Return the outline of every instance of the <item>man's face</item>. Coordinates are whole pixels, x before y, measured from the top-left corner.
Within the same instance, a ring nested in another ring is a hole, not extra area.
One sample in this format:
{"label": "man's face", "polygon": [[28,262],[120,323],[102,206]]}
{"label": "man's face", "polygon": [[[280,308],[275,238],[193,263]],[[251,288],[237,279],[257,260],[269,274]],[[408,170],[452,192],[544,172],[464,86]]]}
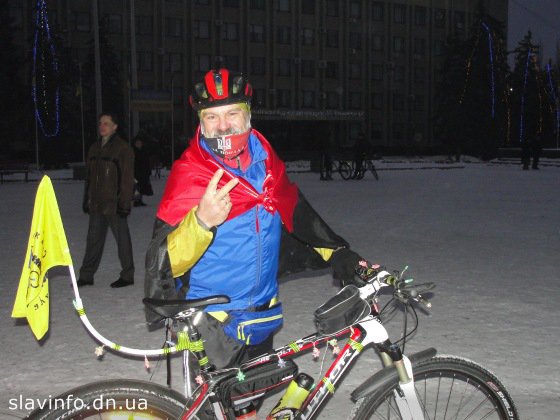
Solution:
{"label": "man's face", "polygon": [[250,127],[250,118],[245,104],[230,104],[206,109],[202,110],[200,117],[202,132],[205,137],[210,138],[232,134],[240,134],[246,132]]}
{"label": "man's face", "polygon": [[103,137],[108,137],[114,134],[116,131],[118,127],[112,120],[110,116],[104,115],[100,117],[98,124],[98,131],[100,136]]}

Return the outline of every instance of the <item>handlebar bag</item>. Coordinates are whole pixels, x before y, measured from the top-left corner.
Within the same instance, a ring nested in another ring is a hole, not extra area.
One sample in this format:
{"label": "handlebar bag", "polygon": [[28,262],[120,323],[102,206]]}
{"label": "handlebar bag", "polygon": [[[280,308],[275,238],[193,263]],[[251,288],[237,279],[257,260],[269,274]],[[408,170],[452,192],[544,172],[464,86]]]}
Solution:
{"label": "handlebar bag", "polygon": [[288,384],[298,373],[298,367],[291,359],[283,359],[284,363],[280,365],[276,359],[262,364],[246,368],[242,366],[240,369],[244,376],[242,381],[239,380],[238,374],[224,381],[220,386],[221,390],[220,394],[226,399],[229,397],[230,401],[224,401],[228,406],[231,402],[242,401],[256,397],[273,390]]}
{"label": "handlebar bag", "polygon": [[283,322],[282,307],[281,302],[268,309],[255,311],[247,310],[235,310],[228,312],[228,317],[224,326],[224,332],[229,336],[247,345],[256,345],[261,343],[282,326]]}
{"label": "handlebar bag", "polygon": [[353,285],[348,285],[343,288],[334,296],[314,311],[315,324],[318,332],[324,335],[329,335],[350,326],[371,313],[371,307],[367,302],[360,298],[359,289]]}

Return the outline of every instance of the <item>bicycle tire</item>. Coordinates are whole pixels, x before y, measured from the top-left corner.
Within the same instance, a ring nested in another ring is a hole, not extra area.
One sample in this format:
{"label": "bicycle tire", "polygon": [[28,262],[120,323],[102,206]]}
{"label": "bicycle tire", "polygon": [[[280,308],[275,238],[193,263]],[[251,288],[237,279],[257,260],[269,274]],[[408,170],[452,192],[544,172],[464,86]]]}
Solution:
{"label": "bicycle tire", "polygon": [[339,173],[344,180],[348,180],[352,178],[353,172],[353,170],[351,166],[346,162],[341,161],[338,169]]}
{"label": "bicycle tire", "polygon": [[[478,420],[515,420],[519,419],[515,406],[509,394],[499,380],[489,371],[472,361],[452,356],[437,356],[413,367],[416,392],[424,412],[425,419],[444,418]],[[399,384],[395,382],[387,385],[358,400],[350,414],[349,419],[363,420],[370,419],[402,419],[398,410],[394,396]]]}
{"label": "bicycle tire", "polygon": [[49,400],[44,408],[33,411],[26,419],[33,420],[67,420],[104,419],[125,419],[176,420],[180,418],[186,405],[186,398],[176,391],[154,383],[138,380],[110,380],[95,382],[75,388]]}

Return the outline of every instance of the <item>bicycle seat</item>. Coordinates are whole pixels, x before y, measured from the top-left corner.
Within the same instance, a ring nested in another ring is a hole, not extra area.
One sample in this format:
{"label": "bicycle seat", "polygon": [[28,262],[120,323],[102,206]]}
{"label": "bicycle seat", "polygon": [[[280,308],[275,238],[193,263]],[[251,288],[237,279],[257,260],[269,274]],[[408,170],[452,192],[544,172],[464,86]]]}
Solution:
{"label": "bicycle seat", "polygon": [[145,298],[141,301],[151,310],[164,318],[172,318],[179,313],[188,309],[203,308],[209,305],[215,304],[230,303],[230,298],[225,295],[215,295],[203,298],[187,300],[178,299],[170,300],[150,298]]}

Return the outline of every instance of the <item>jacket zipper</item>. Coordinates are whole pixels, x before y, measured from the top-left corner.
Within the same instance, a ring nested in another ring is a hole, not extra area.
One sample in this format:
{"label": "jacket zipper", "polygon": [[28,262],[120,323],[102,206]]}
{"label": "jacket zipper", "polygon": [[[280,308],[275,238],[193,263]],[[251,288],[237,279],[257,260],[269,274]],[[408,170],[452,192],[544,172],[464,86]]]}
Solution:
{"label": "jacket zipper", "polygon": [[254,295],[258,289],[260,284],[262,268],[262,247],[260,227],[259,218],[259,209],[260,205],[258,203],[255,209],[256,226],[257,240],[257,251],[256,255],[257,261],[256,280],[254,289],[253,290],[253,294],[249,303],[250,308],[253,304],[253,299]]}

